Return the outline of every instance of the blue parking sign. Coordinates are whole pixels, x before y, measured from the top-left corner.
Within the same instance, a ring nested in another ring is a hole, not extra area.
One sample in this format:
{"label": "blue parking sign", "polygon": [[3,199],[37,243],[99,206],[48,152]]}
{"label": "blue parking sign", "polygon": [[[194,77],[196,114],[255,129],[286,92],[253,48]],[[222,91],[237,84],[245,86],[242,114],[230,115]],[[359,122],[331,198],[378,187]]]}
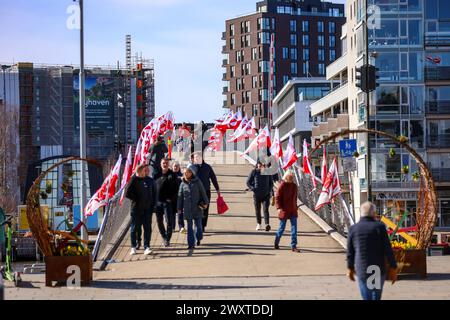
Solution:
{"label": "blue parking sign", "polygon": [[341,157],[345,158],[348,157],[352,157],[353,155],[357,150],[357,144],[356,139],[345,139],[339,141],[339,146]]}

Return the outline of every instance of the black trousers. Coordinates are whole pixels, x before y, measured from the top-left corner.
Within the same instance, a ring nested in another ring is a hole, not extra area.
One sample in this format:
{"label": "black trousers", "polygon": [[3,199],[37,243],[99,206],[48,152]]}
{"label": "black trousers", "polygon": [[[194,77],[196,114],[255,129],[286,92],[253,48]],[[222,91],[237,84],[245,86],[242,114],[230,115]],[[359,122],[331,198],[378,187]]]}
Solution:
{"label": "black trousers", "polygon": [[131,226],[130,230],[131,246],[136,249],[137,241],[137,236],[140,240],[141,235],[137,233],[141,233],[142,226],[144,230],[144,248],[150,248],[151,229],[152,211],[151,209],[143,211],[144,210],[137,210],[133,209],[131,212]]}
{"label": "black trousers", "polygon": [[269,223],[269,209],[271,196],[270,193],[268,195],[263,197],[255,195],[255,193],[253,196],[255,211],[256,218],[257,222],[257,224],[261,224],[262,220],[261,213],[261,206],[263,206],[265,224],[268,225]]}
{"label": "black trousers", "polygon": [[210,203],[209,204],[211,197],[211,190],[206,190],[206,194],[208,199],[208,203],[209,203],[207,207],[204,211],[203,213],[203,217],[202,222],[203,229],[204,231],[207,225],[209,213]]}
{"label": "black trousers", "polygon": [[[166,202],[158,202],[156,208],[156,212],[158,228],[163,239],[170,241],[173,231],[175,228],[175,214],[172,209],[173,208],[172,203]],[[167,228],[165,227],[164,220],[167,226]]]}

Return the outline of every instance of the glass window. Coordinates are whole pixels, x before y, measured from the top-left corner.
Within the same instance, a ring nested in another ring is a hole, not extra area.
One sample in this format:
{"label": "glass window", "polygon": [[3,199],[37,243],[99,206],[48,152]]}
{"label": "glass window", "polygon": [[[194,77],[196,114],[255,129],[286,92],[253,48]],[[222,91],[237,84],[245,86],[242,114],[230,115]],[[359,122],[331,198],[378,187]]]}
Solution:
{"label": "glass window", "polygon": [[297,74],[297,62],[291,62],[291,73],[293,74]]}
{"label": "glass window", "polygon": [[330,49],[332,50],[329,50],[329,57],[330,55],[329,59],[331,63],[332,62],[336,60],[336,51],[334,49]]}
{"label": "glass window", "polygon": [[291,34],[290,37],[290,43],[292,46],[296,46],[297,44],[297,35],[295,34]]}
{"label": "glass window", "polygon": [[439,20],[450,19],[450,1],[446,0],[439,0],[439,6],[438,10],[439,14]]}
{"label": "glass window", "polygon": [[324,40],[324,36],[322,35],[318,35],[318,46],[322,46],[321,47],[325,46]]}
{"label": "glass window", "polygon": [[398,105],[400,104],[399,93],[399,87],[397,86],[383,86],[379,88],[378,88],[376,92],[377,100],[377,105]]}
{"label": "glass window", "polygon": [[277,13],[283,13],[284,15],[285,11],[284,6],[278,6],[277,9]]}
{"label": "glass window", "polygon": [[291,20],[290,23],[290,31],[292,32],[296,32],[297,30],[297,21],[295,20]]}
{"label": "glass window", "polygon": [[304,46],[309,46],[309,35],[303,35],[302,40],[303,47]]}
{"label": "glass window", "polygon": [[318,52],[318,61],[324,61],[325,59],[325,50],[323,49],[319,49]]}
{"label": "glass window", "polygon": [[317,24],[318,31],[319,33],[323,33],[324,31],[324,22],[322,21],[318,21]]}
{"label": "glass window", "polygon": [[303,21],[302,22],[302,31],[305,32],[309,32],[309,21],[305,20]]}
{"label": "glass window", "polygon": [[303,74],[306,76],[310,75],[309,74],[309,62],[307,61],[305,62],[303,62]]}
{"label": "glass window", "polygon": [[308,59],[309,61],[309,50],[310,49],[307,48],[303,49],[303,60],[307,61]]}
{"label": "glass window", "polygon": [[323,63],[319,63],[318,66],[318,71],[319,75],[325,75],[325,65]]}
{"label": "glass window", "polygon": [[336,37],[334,35],[330,35],[332,36],[329,36],[329,47],[335,47],[336,43]]}
{"label": "glass window", "polygon": [[335,33],[336,31],[336,26],[335,22],[329,22],[329,33]]}
{"label": "glass window", "polygon": [[287,47],[283,47],[282,50],[282,55],[283,59],[288,59],[289,57],[289,49]]}
{"label": "glass window", "polygon": [[291,59],[293,60],[297,60],[297,48],[291,48],[290,51],[291,55]]}
{"label": "glass window", "polygon": [[289,80],[289,76],[285,75],[283,75],[283,87]]}

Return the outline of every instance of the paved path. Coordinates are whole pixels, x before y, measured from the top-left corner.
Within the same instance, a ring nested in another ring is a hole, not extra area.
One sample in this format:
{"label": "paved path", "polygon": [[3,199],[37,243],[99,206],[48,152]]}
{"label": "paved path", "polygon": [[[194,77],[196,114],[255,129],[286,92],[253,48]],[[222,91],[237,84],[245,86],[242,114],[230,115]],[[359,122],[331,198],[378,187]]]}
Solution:
{"label": "paved path", "polygon": [[[62,298],[81,299],[268,299],[360,299],[356,285],[345,278],[345,254],[340,245],[324,232],[304,214],[300,212],[299,223],[299,245],[301,253],[292,253],[289,249],[289,241],[288,230],[281,243],[281,250],[273,250],[274,229],[278,227],[274,207],[271,207],[271,223],[273,230],[269,232],[255,230],[256,223],[253,211],[251,194],[245,191],[245,179],[250,169],[249,165],[237,165],[233,166],[215,165],[225,199],[231,210],[222,216],[217,215],[213,203],[207,232],[201,246],[190,253],[186,250],[185,235],[175,234],[172,247],[164,248],[155,223],[152,241],[153,255],[147,257],[140,254],[133,257],[129,256],[129,238],[125,239],[123,245],[113,258],[118,262],[110,264],[104,272],[95,272],[93,286],[77,290],[70,290],[66,288],[44,288],[44,277],[40,275],[25,275],[23,280],[32,281],[28,288],[17,289],[9,287],[6,292],[6,297],[12,299],[58,299]],[[403,280],[393,286],[387,285],[384,297],[388,299],[450,299],[450,257],[431,257],[428,262],[430,274],[429,280]]]}

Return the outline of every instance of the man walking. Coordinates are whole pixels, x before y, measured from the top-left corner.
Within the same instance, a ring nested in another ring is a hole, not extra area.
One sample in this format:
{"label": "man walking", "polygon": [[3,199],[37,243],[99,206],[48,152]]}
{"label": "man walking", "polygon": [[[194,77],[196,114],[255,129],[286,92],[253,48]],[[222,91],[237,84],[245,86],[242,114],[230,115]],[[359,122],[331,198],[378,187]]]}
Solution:
{"label": "man walking", "polygon": [[156,175],[160,173],[161,169],[160,164],[162,159],[166,157],[166,155],[168,152],[168,148],[166,144],[165,143],[163,136],[158,136],[156,142],[150,147],[149,154],[149,163],[152,168],[152,176],[154,179]]}
{"label": "man walking", "polygon": [[361,295],[364,300],[380,300],[384,283],[386,279],[386,268],[385,261],[387,260],[390,266],[388,272],[393,285],[397,278],[397,266],[386,229],[383,223],[375,220],[376,208],[371,202],[366,202],[360,206],[361,220],[356,224],[350,227],[348,236],[347,255],[348,275],[351,281],[355,281],[355,273],[358,278],[358,282]]}
{"label": "man walking", "polygon": [[151,228],[152,213],[153,213],[157,198],[157,193],[155,181],[149,176],[150,172],[148,165],[141,165],[137,167],[136,175],[132,177],[125,196],[131,200],[131,251],[130,255],[135,255],[137,243],[136,236],[136,231],[142,227],[144,230],[144,254],[148,256],[151,252],[150,248]]}
{"label": "man walking", "polygon": [[253,198],[254,202],[255,212],[257,223],[256,230],[261,230],[262,217],[261,216],[261,205],[263,206],[265,225],[265,230],[269,232],[271,228],[269,222],[269,209],[271,197],[273,194],[273,175],[267,174],[263,174],[264,164],[260,161],[258,161],[255,169],[252,170],[247,179],[246,183],[249,190],[253,192]]}
{"label": "man walking", "polygon": [[[175,225],[175,213],[173,210],[174,203],[176,203],[178,191],[178,177],[169,167],[170,163],[169,159],[165,158],[161,160],[161,169],[155,176],[158,197],[157,198],[156,210],[157,222],[159,230],[164,242],[164,246],[166,247],[170,246],[170,242]],[[166,227],[164,224],[164,219],[166,223]]]}
{"label": "man walking", "polygon": [[194,155],[194,162],[197,168],[197,175],[202,183],[207,195],[208,200],[208,204],[204,212],[202,223],[203,231],[204,232],[206,228],[208,220],[211,196],[211,181],[216,191],[218,196],[220,196],[220,190],[216,175],[212,167],[203,160],[202,152],[195,152]]}

